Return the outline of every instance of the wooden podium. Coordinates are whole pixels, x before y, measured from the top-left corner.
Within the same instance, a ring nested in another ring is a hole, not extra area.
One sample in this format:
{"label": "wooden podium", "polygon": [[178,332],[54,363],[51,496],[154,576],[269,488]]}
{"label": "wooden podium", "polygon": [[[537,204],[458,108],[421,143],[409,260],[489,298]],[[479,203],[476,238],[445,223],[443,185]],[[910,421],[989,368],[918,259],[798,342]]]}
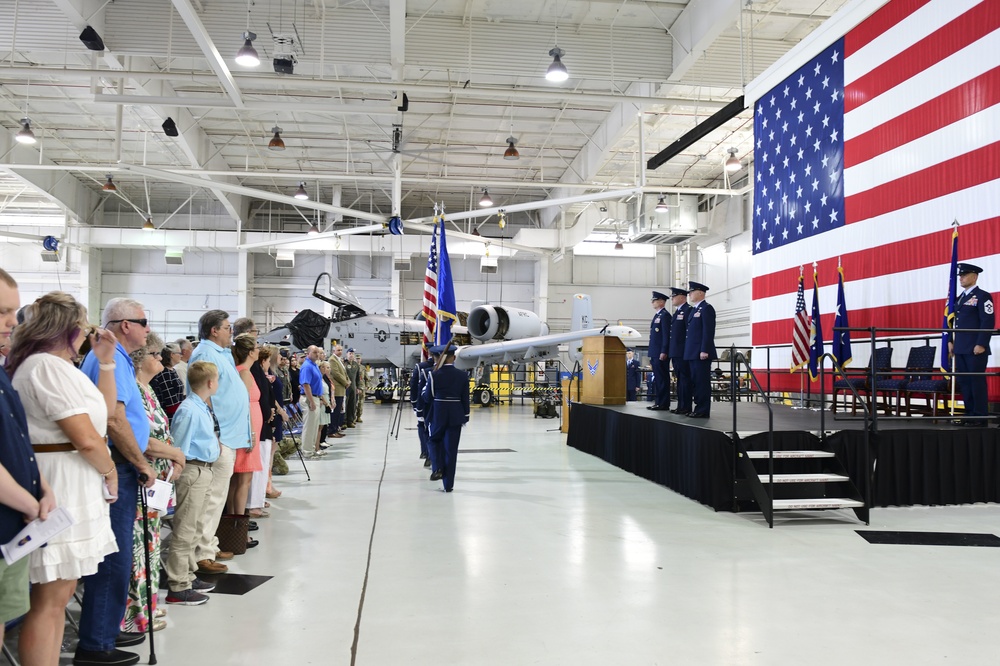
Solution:
{"label": "wooden podium", "polygon": [[583,377],[581,402],[585,404],[604,405],[624,405],[626,401],[626,382],[625,361],[626,347],[618,337],[602,335],[583,339]]}

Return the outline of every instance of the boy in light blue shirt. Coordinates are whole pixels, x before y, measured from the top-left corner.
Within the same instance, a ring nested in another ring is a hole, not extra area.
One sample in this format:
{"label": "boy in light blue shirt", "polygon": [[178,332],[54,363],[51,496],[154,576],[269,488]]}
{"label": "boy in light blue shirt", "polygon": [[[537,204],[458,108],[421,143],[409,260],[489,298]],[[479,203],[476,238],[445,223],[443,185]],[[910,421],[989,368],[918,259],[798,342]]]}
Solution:
{"label": "boy in light blue shirt", "polygon": [[[195,547],[206,521],[206,505],[213,478],[213,464],[220,456],[219,425],[210,405],[211,397],[219,388],[219,373],[215,364],[199,360],[188,367],[189,394],[175,412],[171,425],[174,444],[184,452],[187,462],[175,486],[177,502],[174,515],[172,544],[165,568],[167,573],[169,590],[167,604],[196,605],[204,604],[209,598],[203,593],[211,590],[213,586],[197,579],[195,573],[205,563],[195,561]],[[212,562],[213,566],[227,570],[226,566]]]}

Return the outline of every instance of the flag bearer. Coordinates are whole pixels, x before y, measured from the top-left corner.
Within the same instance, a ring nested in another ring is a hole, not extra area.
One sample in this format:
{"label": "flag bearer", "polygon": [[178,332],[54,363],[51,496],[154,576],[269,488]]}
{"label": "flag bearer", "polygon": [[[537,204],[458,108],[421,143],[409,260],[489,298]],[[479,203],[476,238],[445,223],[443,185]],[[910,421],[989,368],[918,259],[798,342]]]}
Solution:
{"label": "flag bearer", "polygon": [[454,366],[455,354],[449,344],[432,348],[432,352],[444,355],[443,364],[439,363],[439,368],[430,373],[425,391],[425,398],[429,401],[433,400],[432,415],[428,428],[430,439],[429,446],[439,464],[445,492],[452,492],[454,484],[459,443],[462,427],[469,421],[470,407],[469,376],[467,372],[458,369]]}

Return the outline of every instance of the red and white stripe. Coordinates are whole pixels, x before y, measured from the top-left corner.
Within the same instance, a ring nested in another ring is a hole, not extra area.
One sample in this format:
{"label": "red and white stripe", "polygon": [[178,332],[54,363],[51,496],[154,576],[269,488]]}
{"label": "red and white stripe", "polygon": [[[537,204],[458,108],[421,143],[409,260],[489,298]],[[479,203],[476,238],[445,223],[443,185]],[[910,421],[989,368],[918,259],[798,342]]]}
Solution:
{"label": "red and white stripe", "polygon": [[427,350],[435,344],[435,332],[437,317],[437,297],[438,263],[436,243],[437,239],[436,229],[432,236],[428,262],[425,274],[422,311],[424,323],[422,358],[426,360],[430,356]]}
{"label": "red and white stripe", "polygon": [[[844,148],[845,226],[753,257],[752,341],[754,345],[792,344],[788,316],[795,310],[798,269],[803,262],[818,261],[823,329],[832,330],[836,302],[838,256],[851,280],[844,285],[852,327],[934,328],[941,324],[941,293],[948,283],[953,219],[960,221],[959,260],[984,267],[979,286],[1000,296],[1000,3],[995,0],[892,0],[844,36],[845,91]],[[772,351],[771,368],[788,367],[792,349]],[[996,370],[1000,339],[994,337],[990,367]],[[991,399],[1000,395],[1000,382],[990,379]],[[893,365],[903,366],[906,352],[898,351]],[[754,355],[755,365],[761,365],[763,355]]]}
{"label": "red and white stripe", "polygon": [[792,348],[792,357],[789,369],[793,371],[808,364],[810,353],[811,321],[805,306],[804,293],[804,279],[800,272],[798,280],[796,299],[796,310],[793,317]]}

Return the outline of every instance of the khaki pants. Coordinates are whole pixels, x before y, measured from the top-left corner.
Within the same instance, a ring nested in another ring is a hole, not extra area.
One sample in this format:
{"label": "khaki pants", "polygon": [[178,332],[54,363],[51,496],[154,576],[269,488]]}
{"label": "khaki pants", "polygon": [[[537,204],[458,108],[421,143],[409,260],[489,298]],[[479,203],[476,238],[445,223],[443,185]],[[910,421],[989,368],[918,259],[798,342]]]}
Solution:
{"label": "khaki pants", "polygon": [[213,478],[209,489],[201,519],[198,524],[198,537],[195,550],[195,561],[208,560],[214,560],[219,549],[218,539],[215,535],[218,528],[228,495],[230,482],[235,462],[235,451],[224,444],[220,447],[220,456],[213,465]]}
{"label": "khaki pants", "polygon": [[314,398],[316,406],[316,409],[312,411],[309,410],[307,398],[303,397],[300,402],[304,421],[303,424],[301,446],[304,451],[309,452],[317,448],[320,425],[320,417],[323,407],[318,398]]}
{"label": "khaki pants", "polygon": [[364,409],[364,405],[366,394],[364,391],[360,391],[358,396],[356,416],[355,420],[360,420],[362,416]]}
{"label": "khaki pants", "polygon": [[205,508],[214,479],[213,469],[199,464],[195,461],[189,461],[175,485],[177,503],[174,511],[171,544],[165,567],[168,578],[169,589],[175,592],[190,589],[193,583],[198,560],[196,549],[200,536],[200,523],[205,513]]}

